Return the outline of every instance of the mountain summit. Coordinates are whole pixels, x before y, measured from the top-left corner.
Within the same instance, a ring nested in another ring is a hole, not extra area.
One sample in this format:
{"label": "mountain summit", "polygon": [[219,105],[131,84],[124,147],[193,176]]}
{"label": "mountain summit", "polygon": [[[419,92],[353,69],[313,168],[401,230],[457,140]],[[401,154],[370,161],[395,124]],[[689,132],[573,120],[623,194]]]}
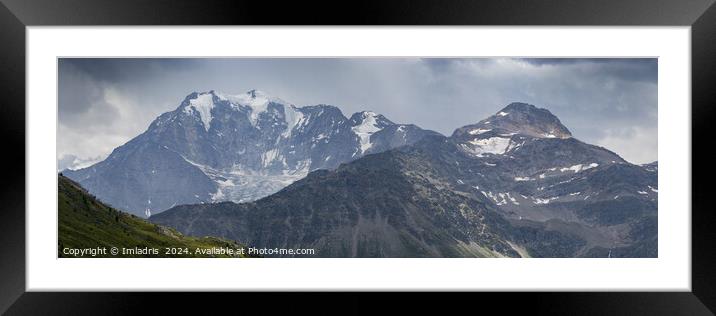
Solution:
{"label": "mountain summit", "polygon": [[90,192],[113,206],[146,217],[161,212],[175,205],[224,201],[251,201],[271,194],[317,169],[333,169],[346,162],[371,154],[414,143],[426,135],[438,133],[425,130],[413,125],[396,124],[379,114],[367,111],[357,113],[348,118],[336,106],[320,105],[299,107],[263,91],[253,90],[239,94],[228,94],[212,90],[207,92],[194,92],[185,97],[178,107],[157,117],[143,133],[116,149],[103,161],[83,169],[63,171],[66,176],[78,182]]}
{"label": "mountain summit", "polygon": [[495,114],[479,122],[456,129],[451,138],[467,153],[480,157],[487,155],[501,155],[508,154],[521,146],[542,139],[571,139],[572,135],[568,129],[561,124],[560,120],[549,111],[526,103],[512,103]]}
{"label": "mountain summit", "polygon": [[488,132],[493,132],[493,134],[517,134],[531,137],[542,138],[559,138],[564,139],[572,137],[571,132],[561,123],[559,119],[548,110],[525,103],[512,103],[507,106],[493,115],[475,124],[466,126],[458,129],[454,132],[453,136],[459,137],[465,134],[474,135],[484,134]]}

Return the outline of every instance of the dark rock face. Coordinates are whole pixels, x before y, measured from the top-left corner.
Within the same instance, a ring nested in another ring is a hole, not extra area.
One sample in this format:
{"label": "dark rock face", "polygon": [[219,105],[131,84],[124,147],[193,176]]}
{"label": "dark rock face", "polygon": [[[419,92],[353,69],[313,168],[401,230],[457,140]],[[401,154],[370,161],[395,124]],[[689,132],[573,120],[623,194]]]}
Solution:
{"label": "dark rock face", "polygon": [[404,154],[396,151],[370,155],[332,171],[317,171],[289,186],[278,193],[252,203],[237,204],[231,203],[180,206],[151,218],[158,223],[166,223],[192,235],[218,235],[237,240],[244,240],[255,247],[314,248],[320,257],[449,257],[506,255],[519,256],[508,243],[500,239],[498,232],[509,224],[486,204],[446,189],[438,189],[427,180],[404,174],[405,170],[418,168]]}
{"label": "dark rock face", "polygon": [[437,133],[423,130],[413,125],[396,124],[381,115],[371,112],[359,112],[347,119],[337,107],[326,105],[299,107],[256,90],[252,90],[244,94],[228,95],[213,91],[188,95],[176,110],[162,114],[153,121],[145,132],[115,150],[106,160],[84,169],[63,171],[66,176],[78,182],[103,201],[137,215],[147,216],[158,213],[175,205],[205,203],[230,200],[240,202],[254,200],[268,195],[305,176],[312,170],[331,169],[369,153],[374,153],[414,143],[424,135]]}
{"label": "dark rock face", "polygon": [[511,104],[497,114],[477,124],[460,128],[449,138],[436,135],[425,135],[414,144],[367,156],[333,170],[318,171],[270,196],[251,203],[179,206],[152,218],[155,222],[175,227],[188,235],[215,235],[238,240],[258,247],[315,248],[319,257],[443,257],[488,256],[584,257],[657,257],[657,235],[658,175],[655,169],[631,164],[612,152],[574,139],[558,119],[545,110],[522,104]]}

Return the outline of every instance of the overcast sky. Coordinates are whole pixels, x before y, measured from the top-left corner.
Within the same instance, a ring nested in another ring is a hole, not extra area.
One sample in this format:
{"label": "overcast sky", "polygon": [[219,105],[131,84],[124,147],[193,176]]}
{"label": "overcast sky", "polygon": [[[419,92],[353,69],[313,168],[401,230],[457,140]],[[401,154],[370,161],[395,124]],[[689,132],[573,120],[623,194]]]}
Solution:
{"label": "overcast sky", "polygon": [[476,122],[495,113],[511,102],[525,102],[550,110],[579,140],[609,148],[632,163],[645,163],[657,160],[657,59],[551,59],[487,58],[474,59],[366,58],[307,59],[303,58],[220,59],[59,59],[59,114],[58,159],[66,155],[74,155],[84,159],[107,156],[112,150],[146,130],[152,120],[162,113],[174,110],[189,93],[213,90],[235,94],[257,89],[298,105],[332,104],[338,106],[346,116],[361,110],[373,110],[398,123],[411,123],[449,135],[458,127]]}

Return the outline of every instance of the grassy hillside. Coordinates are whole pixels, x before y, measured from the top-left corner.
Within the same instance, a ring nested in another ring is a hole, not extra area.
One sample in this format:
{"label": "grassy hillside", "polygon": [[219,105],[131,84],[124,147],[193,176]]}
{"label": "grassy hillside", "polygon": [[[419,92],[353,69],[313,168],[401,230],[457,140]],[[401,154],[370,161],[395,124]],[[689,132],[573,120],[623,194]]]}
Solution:
{"label": "grassy hillside", "polygon": [[[59,179],[58,198],[59,220],[58,257],[65,257],[246,257],[240,253],[227,254],[217,249],[240,249],[245,247],[237,243],[229,240],[212,237],[192,237],[184,236],[174,229],[154,224],[135,216],[117,210],[104,204],[91,195],[77,184],[60,174]],[[99,252],[96,256],[88,255],[90,249],[106,249],[106,253]],[[73,255],[68,253],[81,251],[87,249],[84,255]],[[111,247],[117,247],[118,255],[111,255]],[[148,249],[156,249],[157,253],[146,254]],[[168,254],[166,248],[175,248]],[[123,249],[128,249],[123,253]]]}

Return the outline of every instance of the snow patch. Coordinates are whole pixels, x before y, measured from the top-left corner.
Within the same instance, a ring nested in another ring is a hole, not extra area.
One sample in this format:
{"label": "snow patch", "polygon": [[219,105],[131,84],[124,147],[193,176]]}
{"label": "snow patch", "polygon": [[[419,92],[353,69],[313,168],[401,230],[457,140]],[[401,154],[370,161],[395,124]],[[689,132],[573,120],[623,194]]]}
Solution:
{"label": "snow patch", "polygon": [[493,129],[486,129],[479,128],[472,130],[468,132],[471,135],[477,135],[491,131]]}
{"label": "snow patch", "polygon": [[381,130],[382,129],[378,127],[376,118],[378,114],[367,110],[364,114],[363,121],[358,125],[351,128],[354,133],[359,137],[360,141],[360,147],[361,153],[365,153],[368,149],[372,147],[370,140],[371,135]]}
{"label": "snow patch", "polygon": [[511,202],[515,205],[520,205],[519,202],[517,202],[515,198],[510,195],[510,193],[506,193],[507,196]]}
{"label": "snow patch", "polygon": [[588,165],[579,164],[568,167],[561,168],[560,171],[563,172],[571,170],[575,173],[593,168],[598,167],[598,163],[592,163]]}
{"label": "snow patch", "polygon": [[502,192],[495,194],[493,194],[490,190],[489,192],[481,191],[481,192],[484,196],[488,197],[493,200],[496,204],[497,205],[504,205],[510,202],[515,205],[519,205],[519,203],[514,197],[513,198],[509,192]]}
{"label": "snow patch", "polygon": [[235,184],[232,179],[218,179],[214,182],[216,182],[218,186],[217,190],[214,194],[210,194],[213,201],[220,201],[226,199],[226,194],[225,196],[224,191],[227,191],[232,189],[235,185]]}
{"label": "snow patch", "polygon": [[481,158],[483,154],[496,154],[500,155],[505,153],[510,143],[510,138],[494,137],[483,139],[475,139],[468,142],[472,146],[468,148],[471,153]]}
{"label": "snow patch", "polygon": [[190,109],[192,109],[197,113],[198,113],[206,131],[210,130],[209,129],[211,120],[213,119],[211,111],[214,108],[213,95],[209,93],[203,93],[205,94],[200,94],[195,98],[190,100],[189,106],[184,108],[184,113],[189,114]]}
{"label": "snow patch", "polygon": [[290,137],[292,132],[296,127],[300,127],[304,121],[304,117],[303,113],[298,110],[294,105],[290,105],[288,106],[284,106],[285,120],[287,125],[286,129],[282,135],[283,137],[288,138]]}
{"label": "snow patch", "polygon": [[546,199],[540,198],[533,198],[533,203],[536,204],[548,204],[553,200],[559,199],[557,198],[559,197],[554,197],[550,198],[544,198]]}
{"label": "snow patch", "polygon": [[278,149],[272,149],[263,153],[261,158],[262,160],[262,166],[265,167],[269,166],[273,160],[274,161],[278,156]]}

